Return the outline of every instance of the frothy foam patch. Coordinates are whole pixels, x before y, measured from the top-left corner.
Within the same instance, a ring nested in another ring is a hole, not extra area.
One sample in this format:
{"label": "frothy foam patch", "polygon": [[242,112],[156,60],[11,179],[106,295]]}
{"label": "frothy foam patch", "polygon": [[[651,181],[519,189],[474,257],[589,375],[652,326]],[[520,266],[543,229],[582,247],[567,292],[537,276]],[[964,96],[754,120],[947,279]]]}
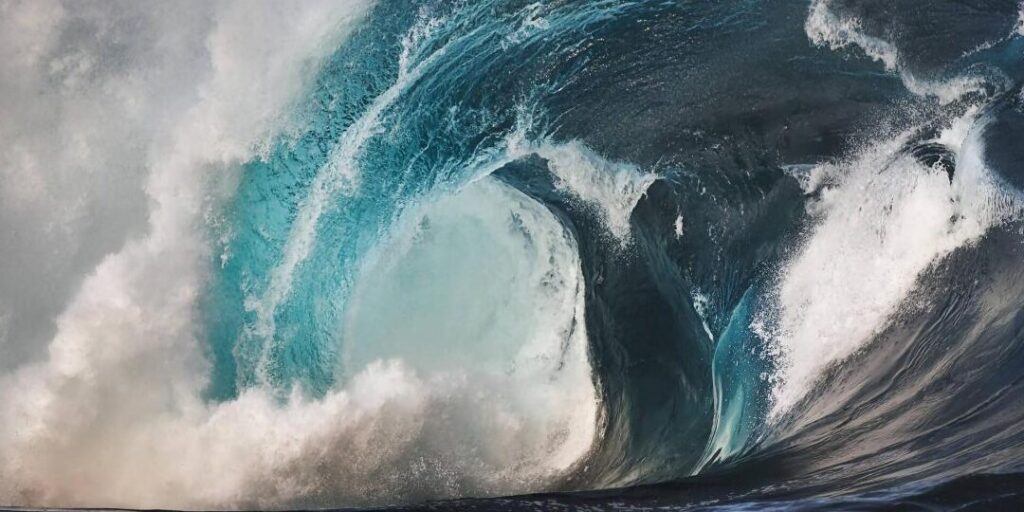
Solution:
{"label": "frothy foam patch", "polygon": [[[4,157],[22,177],[29,205],[46,196],[61,204],[67,194],[93,202],[89,187],[62,186],[62,177],[83,169],[100,173],[106,162],[118,162],[109,172],[138,173],[145,184],[144,210],[131,213],[147,220],[144,232],[90,270],[56,321],[55,332],[41,361],[19,364],[0,378],[0,414],[0,500],[8,504],[98,506],[231,506],[270,491],[280,498],[302,489],[268,484],[260,475],[302,475],[289,470],[287,452],[320,454],[322,436],[270,429],[289,424],[291,411],[266,399],[248,398],[211,408],[200,399],[209,371],[194,330],[196,299],[203,284],[208,248],[202,232],[203,214],[215,200],[207,186],[231,167],[260,155],[288,124],[287,111],[320,64],[371,6],[366,1],[290,4],[262,2],[198,2],[187,8],[105,4],[5,3],[2,7],[3,38],[14,40],[18,56],[2,60],[5,108],[20,125],[4,126],[5,132],[28,134],[5,146]],[[55,208],[59,215],[32,214],[37,221],[62,226],[84,214]],[[40,140],[61,133],[71,145],[40,146]],[[246,425],[256,441],[235,429],[215,428],[233,422]],[[265,429],[248,422],[269,410]],[[7,102],[38,107],[7,108]]]}
{"label": "frothy foam patch", "polygon": [[833,12],[827,0],[815,0],[812,4],[807,18],[805,22],[805,30],[808,36],[813,43],[820,46],[826,46],[834,50],[840,50],[852,45],[859,47],[868,57],[884,64],[886,69],[890,71],[895,71],[899,69],[900,58],[898,50],[895,46],[884,40],[864,34],[861,28],[861,22],[855,18],[843,17]]}
{"label": "frothy foam patch", "polygon": [[907,90],[918,96],[934,97],[943,104],[952,102],[972,92],[983,91],[987,81],[982,77],[966,75],[953,77],[947,80],[929,80],[916,77],[905,67],[899,49],[891,42],[864,33],[861,22],[856,18],[838,14],[831,8],[829,0],[813,0],[805,24],[805,31],[813,44],[837,51],[853,46],[859,48],[868,57],[883,64],[888,71],[897,73]]}
{"label": "frothy foam patch", "polygon": [[630,219],[634,208],[657,177],[654,173],[644,171],[634,164],[607,159],[578,140],[555,142],[546,138],[534,141],[526,136],[531,124],[531,119],[520,119],[518,128],[508,136],[499,158],[485,165],[478,166],[484,171],[478,174],[486,175],[506,164],[529,155],[534,154],[547,161],[549,169],[556,177],[556,185],[590,206],[597,209],[606,228],[621,244],[626,245],[630,240]]}
{"label": "frothy foam patch", "polygon": [[822,371],[856,352],[885,326],[912,290],[920,274],[939,259],[982,236],[989,228],[1018,214],[1021,209],[1014,198],[997,186],[982,162],[982,143],[977,129],[966,131],[972,120],[970,114],[946,130],[939,139],[958,152],[957,172],[951,185],[943,172],[925,168],[902,150],[910,135],[869,148],[851,162],[817,167],[806,184],[836,183],[821,189],[820,198],[808,207],[818,221],[810,230],[800,250],[782,270],[771,299],[773,305],[756,316],[753,327],[774,351],[780,368],[774,378],[774,401],[772,413],[776,418],[790,409],[811,390]]}
{"label": "frothy foam patch", "polygon": [[540,145],[536,150],[537,154],[548,161],[549,168],[558,178],[557,186],[567,189],[578,198],[599,208],[608,229],[615,237],[624,243],[629,240],[631,214],[637,203],[656,178],[654,174],[643,172],[633,164],[607,160],[579,141],[571,141],[566,143]]}
{"label": "frothy foam patch", "polygon": [[1024,35],[1024,2],[1020,2],[1017,24],[1014,32],[1019,35]]}
{"label": "frothy foam patch", "polygon": [[712,332],[708,320],[711,312],[710,305],[710,298],[698,289],[694,289],[691,294],[691,299],[695,310],[702,323],[702,326],[709,340],[715,341],[715,337]]}

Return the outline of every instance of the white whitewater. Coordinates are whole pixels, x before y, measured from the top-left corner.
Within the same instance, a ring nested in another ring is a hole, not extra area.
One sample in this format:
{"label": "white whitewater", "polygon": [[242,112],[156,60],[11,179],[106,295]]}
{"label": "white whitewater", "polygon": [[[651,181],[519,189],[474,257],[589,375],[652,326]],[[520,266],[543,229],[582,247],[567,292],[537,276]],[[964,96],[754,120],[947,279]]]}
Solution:
{"label": "white whitewater", "polygon": [[[975,241],[991,227],[1020,215],[1021,202],[1003,188],[984,165],[981,132],[985,121],[976,108],[950,122],[936,140],[957,154],[956,172],[951,184],[944,171],[926,168],[904,150],[917,128],[864,147],[846,161],[816,165],[808,169],[794,168],[794,174],[806,192],[821,194],[809,203],[808,212],[814,219],[800,246],[779,271],[767,307],[757,314],[751,328],[765,341],[780,368],[768,379],[773,387],[771,415],[777,420],[813,390],[822,372],[859,351],[900,312],[922,273],[953,251]],[[804,27],[812,43],[838,50],[852,45],[900,76],[910,92],[946,103],[977,89],[983,82],[971,76],[955,76],[944,82],[923,82],[904,69],[897,47],[888,42],[862,33],[859,20],[835,14],[828,0],[814,0]]]}
{"label": "white whitewater", "polygon": [[781,366],[775,376],[772,413],[776,418],[787,411],[814,388],[815,382],[824,370],[850,356],[872,339],[903,306],[921,274],[950,252],[973,242],[993,226],[1020,214],[1020,205],[1014,197],[1004,192],[981,161],[983,151],[974,111],[957,120],[943,132],[938,141],[955,151],[958,161],[952,185],[944,171],[926,168],[902,150],[911,133],[866,148],[851,161],[819,165],[800,177],[806,192],[820,191],[820,198],[810,202],[809,212],[816,220],[796,253],[779,271],[777,285],[770,298],[773,306],[757,315],[752,327],[772,347]]}
{"label": "white whitewater", "polygon": [[907,69],[897,46],[886,40],[866,34],[862,29],[861,21],[854,17],[840,15],[832,9],[830,0],[813,0],[805,24],[805,30],[811,42],[816,45],[830,48],[835,51],[845,49],[852,46],[858,48],[868,57],[883,64],[886,70],[898,74],[905,87],[912,93],[919,96],[932,97],[945,104],[960,98],[969,93],[983,90],[986,81],[983,77],[970,75],[961,75],[942,80],[921,79]]}
{"label": "white whitewater", "polygon": [[[4,274],[65,291],[56,301],[19,304],[17,290],[0,290],[0,503],[13,505],[169,508],[256,508],[374,504],[471,494],[517,493],[540,489],[574,467],[595,441],[598,404],[587,358],[582,277],[575,242],[547,210],[481,172],[465,189],[412,206],[368,260],[346,317],[347,361],[339,387],[316,399],[296,388],[284,401],[266,387],[245,388],[236,400],[212,404],[202,398],[211,373],[197,311],[217,242],[208,239],[244,163],[265,156],[275,140],[301,125],[291,114],[324,60],[373,7],[370,1],[292,3],[235,1],[166,6],[29,1],[0,3],[0,26],[4,151],[0,168],[0,219],[5,233],[22,232],[19,244],[4,244]],[[308,255],[325,205],[358,182],[358,157],[389,107],[424,70],[432,56],[414,56],[419,31],[408,37],[398,80],[366,109],[340,140],[304,202],[269,291],[254,300],[267,336],[273,338],[273,313],[289,293],[291,275]],[[625,163],[608,162],[580,143],[517,142],[503,149],[488,169],[534,152],[549,160],[561,186],[600,212],[612,236],[628,240],[630,212],[654,178]],[[424,280],[402,295],[414,273]]]}

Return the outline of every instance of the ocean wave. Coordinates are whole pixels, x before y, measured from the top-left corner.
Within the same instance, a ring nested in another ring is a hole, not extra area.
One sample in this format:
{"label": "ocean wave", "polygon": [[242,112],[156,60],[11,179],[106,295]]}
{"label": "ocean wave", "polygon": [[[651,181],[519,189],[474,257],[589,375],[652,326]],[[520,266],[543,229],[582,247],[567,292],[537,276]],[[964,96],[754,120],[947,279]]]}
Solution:
{"label": "ocean wave", "polygon": [[0,10],[0,417],[0,505],[167,508],[310,508],[395,505],[452,509],[776,507],[786,509],[885,507],[909,503],[1014,504],[1024,433],[1015,389],[1020,379],[1021,212],[1022,44],[1019,3],[822,0],[794,4],[597,1],[197,2],[182,6],[9,1]]}

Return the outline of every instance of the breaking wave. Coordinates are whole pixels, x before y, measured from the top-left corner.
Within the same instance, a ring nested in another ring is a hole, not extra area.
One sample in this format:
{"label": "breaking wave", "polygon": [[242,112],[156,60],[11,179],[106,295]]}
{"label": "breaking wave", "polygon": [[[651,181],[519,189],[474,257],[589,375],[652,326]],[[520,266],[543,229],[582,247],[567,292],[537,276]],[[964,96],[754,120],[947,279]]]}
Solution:
{"label": "breaking wave", "polygon": [[1024,409],[1015,392],[1024,355],[1018,297],[1024,293],[1020,137],[1023,127],[1021,10],[1015,1],[943,2],[821,0],[775,7],[746,1],[703,3],[562,0],[548,3],[351,0],[339,2],[196,2],[184,4],[0,2],[0,417],[0,503],[17,506],[176,508],[297,508],[418,504],[430,500],[436,508],[530,508],[540,504],[607,508],[774,505],[798,509],[886,506],[906,503],[1018,503]]}

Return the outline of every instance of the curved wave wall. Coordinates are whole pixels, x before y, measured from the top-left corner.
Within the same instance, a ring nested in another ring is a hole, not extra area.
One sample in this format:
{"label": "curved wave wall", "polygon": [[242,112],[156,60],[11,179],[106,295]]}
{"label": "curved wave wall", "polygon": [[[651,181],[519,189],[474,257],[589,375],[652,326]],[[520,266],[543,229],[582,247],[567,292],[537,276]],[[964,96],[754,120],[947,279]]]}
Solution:
{"label": "curved wave wall", "polygon": [[1017,1],[951,2],[817,0],[780,5],[742,0],[721,2],[353,0],[341,2],[199,2],[176,7],[120,3],[7,2],[0,4],[0,140],[0,418],[0,504],[23,506],[175,508],[275,508],[407,505],[429,500],[555,493],[531,497],[435,502],[434,507],[534,507],[539,503],[609,507],[702,506],[865,507],[922,502],[1016,504],[1023,408],[1016,395],[1021,358],[1021,245],[1022,15]]}

